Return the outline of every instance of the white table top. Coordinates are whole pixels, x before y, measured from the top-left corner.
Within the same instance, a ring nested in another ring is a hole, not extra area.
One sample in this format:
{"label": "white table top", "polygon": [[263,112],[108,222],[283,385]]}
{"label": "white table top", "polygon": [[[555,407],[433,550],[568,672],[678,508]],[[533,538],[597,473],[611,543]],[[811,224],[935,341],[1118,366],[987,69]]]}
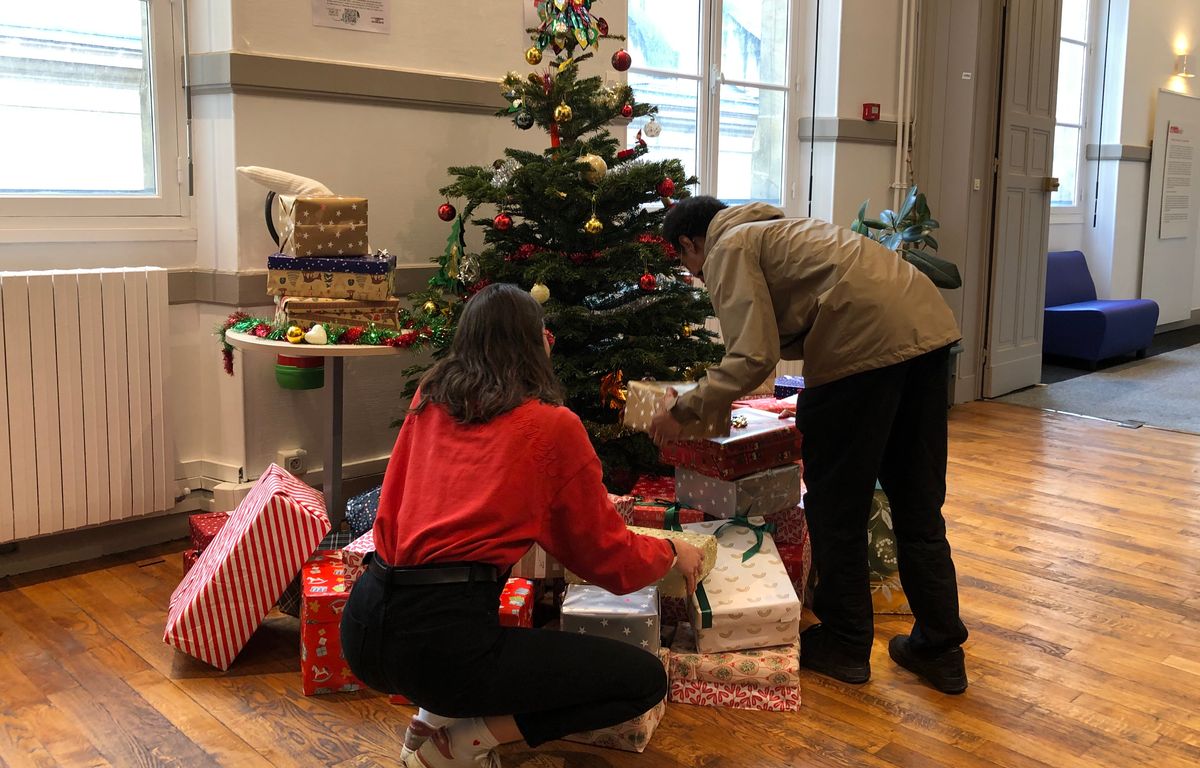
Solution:
{"label": "white table top", "polygon": [[275,341],[248,334],[226,331],[225,340],[233,347],[250,351],[256,350],[294,357],[357,357],[389,355],[407,351],[405,348],[382,345],[313,345],[305,343],[294,344],[286,341]]}

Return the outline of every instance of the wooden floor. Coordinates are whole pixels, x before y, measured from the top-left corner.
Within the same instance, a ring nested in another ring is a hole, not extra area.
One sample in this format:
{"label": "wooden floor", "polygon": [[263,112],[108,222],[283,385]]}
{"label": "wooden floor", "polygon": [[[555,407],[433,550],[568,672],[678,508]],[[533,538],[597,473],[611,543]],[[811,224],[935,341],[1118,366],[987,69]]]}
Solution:
{"label": "wooden floor", "polygon": [[[908,627],[904,618],[879,617],[871,683],[856,688],[805,674],[801,714],[785,715],[671,705],[647,752],[640,756],[558,743],[541,750],[505,749],[505,766],[584,768],[607,766],[983,766],[1196,766],[1200,757],[1200,437],[1143,428],[1136,430],[1011,406],[979,403],[953,409],[949,496],[946,511],[957,563],[964,618],[972,633],[966,648],[971,687],[963,697],[946,697],[922,686],[887,659],[886,640]],[[180,576],[179,544],[0,582],[0,756],[7,765],[354,766],[393,765],[407,711],[371,693],[305,698],[299,691],[296,622],[283,616],[271,619],[226,675],[166,648],[160,639],[168,596]]]}

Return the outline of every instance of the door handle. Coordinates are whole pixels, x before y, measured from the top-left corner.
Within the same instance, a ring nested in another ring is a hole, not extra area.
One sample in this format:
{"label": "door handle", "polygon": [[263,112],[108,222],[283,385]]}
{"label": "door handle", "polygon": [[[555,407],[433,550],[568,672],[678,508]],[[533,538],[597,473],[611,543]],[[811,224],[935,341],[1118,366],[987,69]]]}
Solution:
{"label": "door handle", "polygon": [[1045,177],[1043,181],[1044,191],[1051,192],[1057,192],[1060,188],[1060,180],[1056,177]]}

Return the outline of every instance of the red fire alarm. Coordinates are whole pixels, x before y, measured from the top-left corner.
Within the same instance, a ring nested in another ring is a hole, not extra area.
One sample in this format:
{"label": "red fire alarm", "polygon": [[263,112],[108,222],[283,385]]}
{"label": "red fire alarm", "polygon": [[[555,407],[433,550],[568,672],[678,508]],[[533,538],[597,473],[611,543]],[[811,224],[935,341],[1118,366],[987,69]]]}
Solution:
{"label": "red fire alarm", "polygon": [[880,103],[864,103],[863,106],[862,116],[864,121],[876,121],[880,119]]}

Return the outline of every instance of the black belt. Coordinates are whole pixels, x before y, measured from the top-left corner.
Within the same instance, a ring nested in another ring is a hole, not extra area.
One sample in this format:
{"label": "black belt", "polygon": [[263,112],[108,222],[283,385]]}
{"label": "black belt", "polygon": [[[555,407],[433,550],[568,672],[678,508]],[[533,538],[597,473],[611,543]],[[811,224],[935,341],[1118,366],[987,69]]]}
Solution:
{"label": "black belt", "polygon": [[376,577],[393,586],[425,586],[458,583],[485,582],[496,583],[499,579],[498,569],[493,565],[478,563],[444,564],[412,567],[395,567],[387,565],[376,553],[370,560],[368,568]]}

